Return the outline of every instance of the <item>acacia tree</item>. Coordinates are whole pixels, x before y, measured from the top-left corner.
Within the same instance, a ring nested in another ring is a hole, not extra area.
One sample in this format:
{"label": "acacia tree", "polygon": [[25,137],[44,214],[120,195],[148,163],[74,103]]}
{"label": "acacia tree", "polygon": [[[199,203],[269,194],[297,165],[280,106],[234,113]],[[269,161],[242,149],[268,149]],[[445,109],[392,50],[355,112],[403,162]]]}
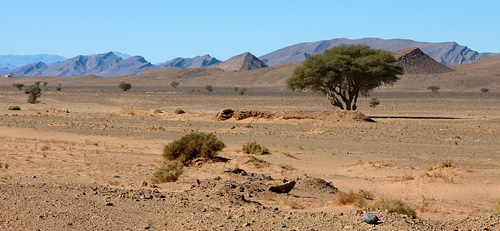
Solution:
{"label": "acacia tree", "polygon": [[333,106],[336,106],[343,110],[356,110],[356,106],[359,94],[366,96],[375,88],[384,85],[389,85],[395,83],[399,78],[397,75],[403,74],[403,69],[395,64],[396,60],[391,52],[377,49],[373,49],[365,45],[352,45],[348,46],[340,46],[325,50],[323,54],[312,55],[307,57],[303,64],[295,69],[291,78],[287,80],[287,88],[294,91],[299,91],[308,90],[324,94]]}

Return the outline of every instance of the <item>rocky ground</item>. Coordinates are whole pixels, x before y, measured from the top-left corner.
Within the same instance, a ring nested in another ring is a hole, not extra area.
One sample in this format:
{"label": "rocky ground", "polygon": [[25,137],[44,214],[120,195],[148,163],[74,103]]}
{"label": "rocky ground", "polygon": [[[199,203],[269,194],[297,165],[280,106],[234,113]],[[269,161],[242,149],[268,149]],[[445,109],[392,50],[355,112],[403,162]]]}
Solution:
{"label": "rocky ground", "polygon": [[[149,229],[156,230],[500,230],[500,218],[489,212],[499,198],[499,156],[500,105],[495,97],[484,97],[466,93],[416,96],[411,94],[384,92],[377,95],[384,105],[369,109],[366,98],[360,110],[377,122],[370,122],[361,114],[338,113],[328,108],[322,97],[313,95],[290,95],[268,92],[240,97],[224,94],[119,92],[75,92],[44,94],[40,104],[28,105],[22,93],[2,91],[0,100],[0,230],[108,230],[112,229],[139,230]],[[151,173],[162,163],[162,146],[192,131],[212,132],[227,145],[217,161],[197,161],[187,168],[177,182],[152,184]],[[414,206],[418,218],[350,205],[337,205],[333,199],[338,192],[357,191],[361,189],[373,193],[373,200],[367,200],[368,205],[381,198],[397,198]],[[242,144],[253,140],[269,148],[271,153],[267,155],[250,155],[241,153]],[[272,193],[268,188],[295,180],[296,186],[288,193]],[[237,109],[237,116],[222,120],[216,118],[216,114],[227,108]],[[375,225],[365,224],[360,218],[366,213],[377,215],[381,221]],[[7,107],[13,104],[21,105],[21,111],[8,111]],[[178,106],[187,112],[179,115],[172,112]],[[231,173],[236,168],[242,169],[246,173]]]}

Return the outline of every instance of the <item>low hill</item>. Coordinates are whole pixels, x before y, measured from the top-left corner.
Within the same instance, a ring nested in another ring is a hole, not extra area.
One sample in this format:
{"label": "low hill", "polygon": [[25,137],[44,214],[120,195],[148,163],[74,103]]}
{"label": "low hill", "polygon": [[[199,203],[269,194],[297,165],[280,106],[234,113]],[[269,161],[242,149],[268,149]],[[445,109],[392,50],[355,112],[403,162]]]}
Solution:
{"label": "low hill", "polygon": [[157,65],[157,67],[171,67],[192,68],[196,68],[212,66],[221,63],[221,61],[207,54],[207,55],[192,57],[194,58],[183,58],[179,57],[171,60],[167,62]]}
{"label": "low hill", "polygon": [[397,61],[396,65],[400,66],[404,68],[404,74],[428,74],[449,72],[453,71],[453,69],[442,64],[438,62],[431,58],[423,52],[418,48],[409,48],[394,52],[393,53]]}
{"label": "low hill", "polygon": [[225,70],[236,71],[245,71],[263,68],[268,66],[249,52],[245,52],[245,53],[235,56],[217,65],[217,67]]}

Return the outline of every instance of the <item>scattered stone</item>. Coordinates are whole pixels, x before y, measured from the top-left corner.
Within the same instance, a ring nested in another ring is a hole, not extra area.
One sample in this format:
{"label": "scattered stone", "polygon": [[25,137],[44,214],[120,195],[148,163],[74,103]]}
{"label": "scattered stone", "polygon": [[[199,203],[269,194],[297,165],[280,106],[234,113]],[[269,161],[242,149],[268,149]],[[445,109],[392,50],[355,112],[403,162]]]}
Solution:
{"label": "scattered stone", "polygon": [[368,224],[378,224],[379,218],[375,215],[371,214],[367,214],[367,213],[363,215],[361,219],[364,222]]}
{"label": "scattered stone", "polygon": [[166,198],[166,196],[160,193],[155,193],[154,196],[156,198]]}
{"label": "scattered stone", "polygon": [[140,184],[140,187],[145,187],[149,184],[145,181],[142,181]]}
{"label": "scattered stone", "polygon": [[218,180],[216,181],[223,179],[219,176],[218,176],[214,178],[214,180]]}
{"label": "scattered stone", "polygon": [[105,206],[111,206],[115,205],[111,202],[107,202],[106,204],[105,202]]}
{"label": "scattered stone", "polygon": [[269,188],[269,191],[277,193],[288,193],[292,190],[296,183],[295,181],[290,181],[290,182],[282,184],[277,186],[273,186]]}
{"label": "scattered stone", "polygon": [[240,168],[236,168],[232,169],[224,171],[224,172],[229,173],[239,174],[244,175],[248,175],[246,171]]}
{"label": "scattered stone", "polygon": [[285,223],[284,225],[282,222],[281,227],[282,229],[287,227]]}

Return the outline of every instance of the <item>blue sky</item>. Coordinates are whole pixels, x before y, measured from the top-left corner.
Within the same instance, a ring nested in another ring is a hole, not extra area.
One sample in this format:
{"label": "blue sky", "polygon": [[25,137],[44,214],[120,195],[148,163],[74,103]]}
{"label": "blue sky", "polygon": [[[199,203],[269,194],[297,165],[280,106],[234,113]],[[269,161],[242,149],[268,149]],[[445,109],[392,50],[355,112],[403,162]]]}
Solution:
{"label": "blue sky", "polygon": [[480,52],[500,52],[500,18],[497,14],[500,10],[500,1],[494,0],[467,1],[463,0],[377,0],[286,1],[258,0],[198,1],[190,0],[178,1],[156,0],[129,1],[125,0],[0,0],[1,18],[0,55],[15,54],[21,55],[32,54],[55,54],[70,58],[82,54],[93,54],[117,51],[133,55],[141,55],[153,63],[159,63],[178,57],[190,57],[207,54],[222,60],[247,51],[260,56],[281,48],[298,43],[341,38],[355,39],[369,37],[375,37],[387,39],[401,38],[427,42],[443,42],[454,41]]}

